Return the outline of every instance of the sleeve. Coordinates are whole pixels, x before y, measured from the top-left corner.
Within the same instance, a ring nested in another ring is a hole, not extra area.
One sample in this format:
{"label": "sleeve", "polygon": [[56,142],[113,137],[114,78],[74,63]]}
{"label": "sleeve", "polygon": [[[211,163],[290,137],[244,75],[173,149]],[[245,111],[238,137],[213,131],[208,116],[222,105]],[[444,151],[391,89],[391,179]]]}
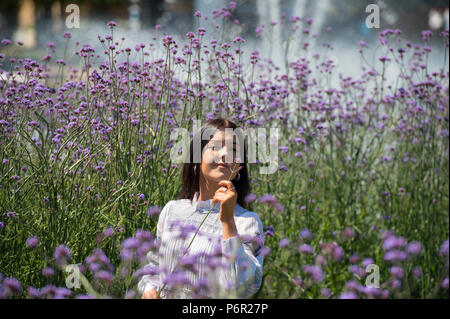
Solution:
{"label": "sleeve", "polygon": [[[160,286],[160,276],[158,272],[157,274],[147,275],[142,276],[139,282],[137,287],[140,294],[142,294],[146,291],[152,289],[158,290]],[[157,225],[156,240],[159,243],[161,243],[162,234],[164,230],[164,226],[167,214],[171,206],[173,201],[169,201],[164,207],[160,213]],[[152,251],[148,251],[147,256],[148,263],[142,268],[159,269],[159,255]]]}
{"label": "sleeve", "polygon": [[256,213],[251,214],[253,215],[240,217],[236,224],[238,232],[238,236],[226,239],[222,239],[222,252],[225,258],[224,264],[228,266],[221,270],[219,277],[219,282],[221,286],[227,292],[229,296],[234,296],[238,298],[251,298],[260,288],[262,281],[262,270],[264,257],[261,253],[264,243],[263,228],[262,223]]}

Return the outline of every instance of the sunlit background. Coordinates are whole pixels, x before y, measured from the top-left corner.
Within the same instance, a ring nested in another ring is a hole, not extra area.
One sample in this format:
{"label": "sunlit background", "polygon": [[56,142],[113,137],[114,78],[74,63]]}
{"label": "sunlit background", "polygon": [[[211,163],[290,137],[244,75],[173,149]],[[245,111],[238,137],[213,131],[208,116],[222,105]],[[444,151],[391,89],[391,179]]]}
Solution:
{"label": "sunlit background", "polygon": [[[324,43],[331,44],[333,51],[329,54],[336,63],[338,70],[352,76],[358,76],[360,69],[358,47],[358,43],[362,41],[373,44],[368,51],[376,55],[379,31],[389,28],[402,30],[403,37],[411,41],[420,41],[420,31],[427,29],[438,32],[449,28],[448,2],[443,0],[393,0],[375,1],[348,0],[344,1],[330,0],[245,0],[235,1],[237,5],[232,20],[211,19],[212,11],[227,5],[228,1],[218,0],[116,0],[68,1],[42,0],[7,0],[0,2],[0,37],[23,42],[22,46],[15,51],[16,57],[42,58],[47,52],[46,44],[50,41],[56,44],[58,54],[63,55],[65,40],[61,35],[67,31],[71,31],[73,40],[82,43],[88,43],[96,48],[100,47],[97,36],[107,34],[107,22],[113,20],[118,23],[117,35],[126,38],[127,45],[132,46],[144,42],[149,43],[157,25],[161,34],[184,35],[200,26],[208,28],[208,37],[215,37],[221,40],[239,35],[248,41],[243,53],[249,55],[252,49],[257,49],[264,55],[274,60],[277,65],[282,65],[289,29],[282,27],[283,19],[288,22],[290,17],[296,16],[313,19],[310,34],[318,36],[308,45],[315,51],[320,51]],[[367,13],[365,8],[372,3],[380,8],[380,28],[368,28],[366,24]],[[80,11],[80,28],[68,28],[66,22],[71,12],[67,7],[71,4],[76,4]],[[441,61],[442,50],[434,50],[431,56],[430,68],[438,69],[443,65],[434,65],[434,60]],[[253,44],[257,34],[256,30],[261,27],[265,28],[265,34],[256,45]],[[222,24],[220,30],[232,30],[231,34],[210,33],[216,29],[216,24]],[[203,16],[199,20],[193,15],[198,10]],[[393,78],[394,70],[386,70]],[[431,45],[440,39],[433,37]],[[75,65],[77,60],[69,60],[70,64]]]}
{"label": "sunlit background", "polygon": [[[226,5],[228,1],[218,0],[98,0],[86,1],[26,0],[7,0],[0,2],[0,33],[2,37],[24,42],[24,47],[30,49],[41,47],[48,41],[57,39],[67,29],[65,22],[67,16],[66,9],[69,4],[77,4],[80,9],[80,29],[70,29],[80,41],[88,40],[91,32],[101,32],[107,21],[114,20],[133,37],[138,35],[142,41],[149,36],[149,30],[159,24],[169,33],[183,34],[197,26],[193,12],[198,11],[205,15],[210,15],[212,10]],[[366,41],[376,38],[380,30],[367,28],[365,21],[368,14],[364,11],[368,4],[374,3],[380,7],[380,29],[391,28],[398,28],[410,37],[420,37],[420,31],[425,29],[443,30],[448,28],[448,0],[394,0],[374,1],[348,0],[344,1],[330,0],[238,0],[234,14],[243,35],[247,38],[255,37],[255,29],[262,25],[268,26],[271,22],[280,20],[280,16],[284,14],[288,18],[293,15],[313,19],[314,23],[311,32],[320,38],[325,35],[328,27],[333,27],[335,41],[344,41],[356,37]]]}

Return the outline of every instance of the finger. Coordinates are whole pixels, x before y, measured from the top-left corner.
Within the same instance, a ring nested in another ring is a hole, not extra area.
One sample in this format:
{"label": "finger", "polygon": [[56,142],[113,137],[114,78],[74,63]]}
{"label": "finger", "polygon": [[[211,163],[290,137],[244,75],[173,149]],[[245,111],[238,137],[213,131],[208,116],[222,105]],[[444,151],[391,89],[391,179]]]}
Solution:
{"label": "finger", "polygon": [[224,195],[225,197],[226,195],[226,193],[224,192],[218,192],[220,193],[216,193],[213,198],[214,199],[222,199]]}
{"label": "finger", "polygon": [[212,203],[213,201],[213,205],[217,204],[218,200],[219,202],[219,198],[216,194],[213,198]]}
{"label": "finger", "polygon": [[226,187],[227,187],[226,193],[227,192],[231,192],[229,191],[233,192],[236,192],[236,189],[233,183],[231,182],[230,181],[228,185],[228,182]]}
{"label": "finger", "polygon": [[224,180],[218,183],[220,184],[217,185],[224,186],[229,189],[232,189],[234,187],[232,182],[230,181]]}
{"label": "finger", "polygon": [[219,192],[225,192],[229,189],[226,187],[220,187],[216,192],[216,193]]}
{"label": "finger", "polygon": [[223,180],[219,182],[218,185],[224,186],[228,186],[228,185],[232,184],[232,182],[228,180]]}
{"label": "finger", "polygon": [[229,195],[233,193],[231,192],[236,190],[234,188],[230,189],[226,188],[228,189],[221,189],[216,191],[215,195],[220,195],[218,194],[222,195],[229,196]]}
{"label": "finger", "polygon": [[227,199],[226,194],[224,193],[219,193],[221,194],[216,194],[213,199],[213,204],[215,205],[217,202],[222,201]]}

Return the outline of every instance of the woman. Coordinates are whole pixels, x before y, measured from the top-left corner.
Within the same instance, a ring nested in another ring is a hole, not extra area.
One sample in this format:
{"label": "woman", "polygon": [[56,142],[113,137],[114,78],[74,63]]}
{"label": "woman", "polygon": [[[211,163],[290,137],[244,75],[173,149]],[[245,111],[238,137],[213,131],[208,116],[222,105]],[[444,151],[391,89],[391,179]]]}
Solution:
{"label": "woman", "polygon": [[[160,274],[143,276],[137,285],[143,299],[154,299],[159,297],[157,291],[162,288],[161,296],[168,298],[191,298],[192,287],[199,287],[206,280],[209,287],[207,296],[212,298],[229,297],[248,298],[254,295],[260,288],[262,279],[263,256],[260,251],[264,246],[263,226],[257,214],[246,209],[244,200],[250,189],[249,185],[245,147],[242,135],[235,124],[225,119],[215,119],[207,122],[196,134],[201,142],[201,163],[193,163],[195,135],[190,144],[190,161],[184,164],[182,189],[178,200],[171,200],[162,209],[157,226],[157,238],[160,242],[159,254],[148,253],[149,265],[164,271]],[[183,287],[181,292],[174,292],[166,287],[170,273],[177,269],[177,260],[186,250],[194,235],[180,236],[167,225],[178,224],[193,226],[199,231],[188,250],[190,254],[214,255],[218,251],[227,257],[221,267],[215,267],[217,272],[212,272],[204,263],[199,263],[190,277],[190,287]],[[214,132],[205,138],[204,132]],[[214,204],[214,207],[205,220],[205,217]],[[243,153],[243,161],[237,156]],[[233,149],[228,149],[228,145],[233,145]],[[231,154],[234,160],[230,160]]]}

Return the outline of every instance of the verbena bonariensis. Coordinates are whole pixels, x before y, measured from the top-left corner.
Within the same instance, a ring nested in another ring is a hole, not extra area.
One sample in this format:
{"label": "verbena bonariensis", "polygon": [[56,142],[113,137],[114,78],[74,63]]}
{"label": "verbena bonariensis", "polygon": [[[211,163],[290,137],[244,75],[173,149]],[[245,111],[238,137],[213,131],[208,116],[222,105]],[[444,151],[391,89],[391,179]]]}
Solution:
{"label": "verbena bonariensis", "polygon": [[[213,18],[206,21],[201,13],[196,13],[197,29],[181,37],[166,35],[158,25],[150,38],[129,48],[126,39],[118,37],[116,22],[108,22],[109,33],[98,37],[101,49],[92,44],[72,44],[71,33],[64,33],[65,54],[58,56],[55,44],[47,42],[48,54],[40,60],[14,58],[15,44],[4,38],[1,49],[0,112],[0,251],[0,297],[42,298],[139,297],[134,287],[140,276],[162,270],[145,268],[145,252],[159,248],[153,236],[160,208],[178,193],[180,172],[168,155],[175,142],[170,140],[170,132],[179,127],[191,129],[193,119],[228,117],[244,128],[280,127],[278,171],[270,175],[259,174],[259,164],[248,164],[253,191],[246,199],[249,208],[259,214],[265,226],[266,246],[261,252],[265,257],[263,286],[256,296],[280,298],[355,298],[446,297],[448,292],[448,238],[449,180],[448,30],[436,35],[427,30],[422,33],[423,42],[413,43],[403,39],[400,30],[383,30],[377,44],[360,42],[361,72],[357,78],[337,73],[336,61],[330,58],[333,48],[328,44],[323,52],[310,45],[312,20],[293,16],[279,21],[289,32],[284,61],[278,62],[267,53],[250,46],[239,34],[214,26],[218,19],[235,26],[232,5],[213,12]],[[174,287],[189,284],[200,257],[187,255],[180,260],[181,271],[167,274],[163,282]],[[71,290],[65,287],[67,274],[61,271],[66,263],[81,263],[82,287]],[[268,39],[275,24],[256,28],[256,39]],[[206,281],[197,281],[194,288],[197,297],[206,296],[210,288]],[[378,267],[380,288],[371,288],[374,271],[371,265]],[[216,269],[221,266],[213,255],[207,265]],[[376,48],[383,50],[369,63],[369,56]],[[442,61],[436,61],[434,51],[442,52]]]}

